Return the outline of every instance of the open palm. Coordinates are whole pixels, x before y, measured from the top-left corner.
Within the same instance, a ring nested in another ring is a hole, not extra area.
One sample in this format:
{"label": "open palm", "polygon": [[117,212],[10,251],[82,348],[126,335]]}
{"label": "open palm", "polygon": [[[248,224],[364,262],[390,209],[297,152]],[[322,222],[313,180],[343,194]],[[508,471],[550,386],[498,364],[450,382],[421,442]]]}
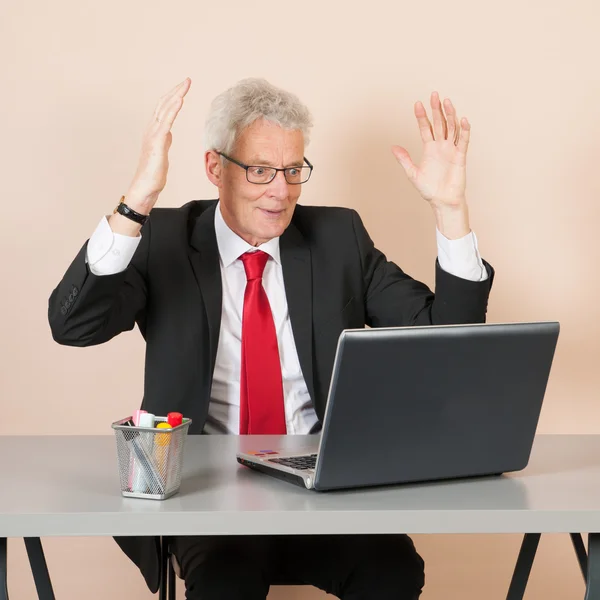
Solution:
{"label": "open palm", "polygon": [[433,121],[433,126],[421,101],[415,104],[415,112],[423,143],[423,157],[420,165],[415,165],[406,149],[399,146],[393,146],[392,151],[395,157],[405,170],[410,180],[424,198],[436,206],[451,206],[461,204],[465,200],[466,177],[466,157],[470,133],[470,125],[464,117],[459,123],[454,107],[449,99],[445,99],[443,110],[438,93],[434,92],[431,96],[431,105]]}

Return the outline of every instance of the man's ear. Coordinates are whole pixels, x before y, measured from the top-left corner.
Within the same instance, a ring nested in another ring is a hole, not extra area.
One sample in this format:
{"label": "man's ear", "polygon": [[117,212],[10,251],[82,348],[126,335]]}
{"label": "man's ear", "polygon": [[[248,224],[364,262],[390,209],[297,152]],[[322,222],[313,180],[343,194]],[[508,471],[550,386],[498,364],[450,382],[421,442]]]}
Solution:
{"label": "man's ear", "polygon": [[206,174],[210,182],[218,188],[222,188],[222,175],[223,167],[221,157],[217,152],[210,150],[205,153],[205,164]]}

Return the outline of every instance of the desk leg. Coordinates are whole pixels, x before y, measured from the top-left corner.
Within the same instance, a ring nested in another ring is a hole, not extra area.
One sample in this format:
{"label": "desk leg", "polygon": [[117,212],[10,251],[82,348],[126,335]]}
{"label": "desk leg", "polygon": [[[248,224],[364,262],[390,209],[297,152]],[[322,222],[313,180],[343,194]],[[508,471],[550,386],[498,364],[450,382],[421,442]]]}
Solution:
{"label": "desk leg", "polygon": [[55,596],[53,590],[40,538],[26,537],[24,540],[34,580],[39,600],[55,600]]}
{"label": "desk leg", "polygon": [[523,541],[521,547],[513,575],[507,596],[507,600],[522,600],[524,595],[528,580],[541,536],[539,533],[529,533],[524,535]]}
{"label": "desk leg", "polygon": [[168,600],[168,583],[167,579],[168,573],[169,549],[169,542],[167,537],[161,537],[161,547],[160,568],[161,572],[160,577],[159,600]]}
{"label": "desk leg", "polygon": [[585,600],[596,600],[600,599],[600,533],[589,533],[588,538],[588,556],[587,566],[586,591]]}
{"label": "desk leg", "polygon": [[168,575],[168,600],[176,600],[176,576],[173,565],[169,556]]}
{"label": "desk leg", "polygon": [[0,538],[0,600],[8,600],[7,573],[7,538]]}
{"label": "desk leg", "polygon": [[583,540],[583,539],[580,533],[571,533],[570,535],[580,568],[584,580],[586,580],[588,567],[587,554]]}

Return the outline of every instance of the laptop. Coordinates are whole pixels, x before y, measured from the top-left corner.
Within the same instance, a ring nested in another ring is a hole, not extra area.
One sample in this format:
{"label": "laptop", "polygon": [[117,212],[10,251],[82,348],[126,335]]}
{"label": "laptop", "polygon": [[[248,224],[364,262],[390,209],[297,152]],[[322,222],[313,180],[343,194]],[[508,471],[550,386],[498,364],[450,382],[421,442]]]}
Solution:
{"label": "laptop", "polygon": [[479,324],[344,330],[339,338],[321,435],[298,452],[287,452],[277,448],[237,452],[238,463],[277,478],[319,491],[495,475],[522,470],[528,463],[559,335],[559,322],[532,322],[526,323]]}

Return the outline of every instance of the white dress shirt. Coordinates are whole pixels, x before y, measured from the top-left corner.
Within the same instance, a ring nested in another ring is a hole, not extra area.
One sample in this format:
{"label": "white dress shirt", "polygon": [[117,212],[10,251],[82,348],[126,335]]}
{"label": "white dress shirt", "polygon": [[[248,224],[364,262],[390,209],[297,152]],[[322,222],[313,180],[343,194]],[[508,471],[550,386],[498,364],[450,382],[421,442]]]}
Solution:
{"label": "white dress shirt", "polygon": [[[215,212],[215,228],[220,260],[223,293],[222,302],[222,315],[208,417],[204,431],[208,433],[239,433],[239,418],[242,322],[244,292],[246,284],[245,270],[239,257],[246,252],[256,250],[231,230],[224,221],[219,206]],[[287,434],[307,434],[317,419],[301,369],[290,322],[279,250],[279,237],[259,246],[269,256],[263,276],[263,285],[272,310],[278,342],[282,371]],[[97,275],[115,274],[126,269],[133,256],[141,238],[115,234],[104,216],[89,241],[86,256],[91,272]],[[472,281],[485,281],[488,276],[478,251],[477,238],[473,232],[458,240],[449,240],[436,229],[439,264],[441,268],[450,274]]]}

